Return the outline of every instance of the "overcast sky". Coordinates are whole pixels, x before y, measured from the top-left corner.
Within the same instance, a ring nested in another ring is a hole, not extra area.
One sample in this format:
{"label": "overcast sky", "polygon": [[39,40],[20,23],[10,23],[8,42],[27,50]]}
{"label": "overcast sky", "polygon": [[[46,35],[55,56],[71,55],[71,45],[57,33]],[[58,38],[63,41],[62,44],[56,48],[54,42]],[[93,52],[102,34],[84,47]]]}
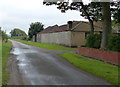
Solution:
{"label": "overcast sky", "polygon": [[0,25],[2,28],[2,30],[6,30],[6,31],[8,35],[10,31],[15,28],[19,28],[23,30],[27,33],[29,28],[29,25],[33,22],[42,22],[45,26],[46,27],[51,26],[56,24],[60,25],[65,24],[68,22],[66,21],[75,20],[81,21],[80,20],[84,21],[85,19],[81,17],[79,12],[77,11],[68,11],[65,13],[60,13],[62,12],[55,7],[57,6],[48,6],[42,5],[43,0],[0,0]]}

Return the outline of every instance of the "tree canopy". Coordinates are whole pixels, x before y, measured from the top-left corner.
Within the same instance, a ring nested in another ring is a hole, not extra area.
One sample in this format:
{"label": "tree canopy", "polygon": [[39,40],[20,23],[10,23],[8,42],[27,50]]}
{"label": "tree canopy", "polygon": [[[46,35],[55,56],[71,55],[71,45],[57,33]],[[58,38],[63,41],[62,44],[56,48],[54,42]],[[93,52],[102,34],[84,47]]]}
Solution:
{"label": "tree canopy", "polygon": [[37,33],[43,30],[44,28],[43,29],[44,25],[40,22],[34,22],[36,23],[31,23],[30,26],[28,33],[29,37],[30,40],[35,34],[35,43],[37,40],[36,39],[37,37]]}
{"label": "tree canopy", "polygon": [[16,28],[12,30],[11,29],[10,35],[11,33],[11,37],[18,36],[27,36],[27,34],[23,31],[20,29]]}
{"label": "tree canopy", "polygon": [[5,41],[6,40],[7,42],[8,37],[5,31],[1,30],[1,26],[0,29],[0,40]]}

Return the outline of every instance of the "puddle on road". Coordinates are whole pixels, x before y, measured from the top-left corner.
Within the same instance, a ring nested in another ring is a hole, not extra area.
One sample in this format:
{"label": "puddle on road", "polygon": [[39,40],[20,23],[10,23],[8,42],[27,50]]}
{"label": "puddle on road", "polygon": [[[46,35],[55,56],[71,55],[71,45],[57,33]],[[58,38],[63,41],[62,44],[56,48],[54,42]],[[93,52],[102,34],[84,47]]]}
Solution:
{"label": "puddle on road", "polygon": [[38,51],[28,49],[24,49],[18,48],[14,48],[12,52],[11,53],[15,55],[18,55],[26,53],[36,53]]}
{"label": "puddle on road", "polygon": [[27,66],[28,66],[30,61],[29,61],[28,57],[25,56],[26,53],[36,53],[37,51],[32,50],[28,49],[14,48],[11,53],[15,55],[17,55],[16,58],[18,61],[18,65],[21,69]]}
{"label": "puddle on road", "polygon": [[31,63],[30,57],[29,59],[26,55],[26,54],[31,53],[29,54],[34,53],[38,53],[38,51],[28,49],[14,48],[12,52],[11,53],[15,55],[17,55],[16,58],[18,61],[18,63],[19,69],[22,74],[22,76],[26,78],[28,82],[29,81],[31,84],[32,85],[41,85],[39,84],[44,85],[46,85],[47,82],[49,84],[47,85],[52,84],[60,84],[58,83],[62,84],[61,83],[63,84],[63,82],[58,82],[56,81],[59,79],[59,81],[63,81],[61,80],[60,79],[63,79],[60,77],[47,75],[45,74],[41,74],[36,71],[38,70],[35,70],[35,68]]}

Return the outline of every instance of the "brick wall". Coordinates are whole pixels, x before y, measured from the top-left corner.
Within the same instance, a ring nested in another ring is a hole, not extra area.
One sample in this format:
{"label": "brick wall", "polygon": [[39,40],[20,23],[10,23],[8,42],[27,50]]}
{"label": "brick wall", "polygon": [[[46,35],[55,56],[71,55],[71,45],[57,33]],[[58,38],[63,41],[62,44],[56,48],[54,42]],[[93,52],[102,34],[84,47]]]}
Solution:
{"label": "brick wall", "polygon": [[77,53],[81,55],[90,57],[94,58],[105,61],[106,62],[108,62],[116,65],[120,65],[119,62],[120,64],[119,59],[120,61],[120,52],[106,51],[92,48],[78,48]]}

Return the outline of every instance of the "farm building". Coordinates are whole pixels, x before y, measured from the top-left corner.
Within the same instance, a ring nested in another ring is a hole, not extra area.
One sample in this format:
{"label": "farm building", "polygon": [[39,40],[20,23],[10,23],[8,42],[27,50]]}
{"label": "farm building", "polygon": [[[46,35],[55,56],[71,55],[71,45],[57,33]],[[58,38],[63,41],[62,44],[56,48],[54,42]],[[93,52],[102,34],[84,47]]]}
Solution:
{"label": "farm building", "polygon": [[[80,46],[85,45],[86,37],[88,33],[89,35],[90,31],[90,26],[89,22],[79,21],[68,21],[68,23],[64,25],[58,26],[59,25],[50,26],[45,29],[37,34],[37,42],[46,43],[54,44],[58,44],[72,47],[76,46]],[[100,33],[102,32],[102,28],[100,27],[99,23],[94,23],[95,28],[94,32]],[[34,42],[34,37],[33,40]]]}

